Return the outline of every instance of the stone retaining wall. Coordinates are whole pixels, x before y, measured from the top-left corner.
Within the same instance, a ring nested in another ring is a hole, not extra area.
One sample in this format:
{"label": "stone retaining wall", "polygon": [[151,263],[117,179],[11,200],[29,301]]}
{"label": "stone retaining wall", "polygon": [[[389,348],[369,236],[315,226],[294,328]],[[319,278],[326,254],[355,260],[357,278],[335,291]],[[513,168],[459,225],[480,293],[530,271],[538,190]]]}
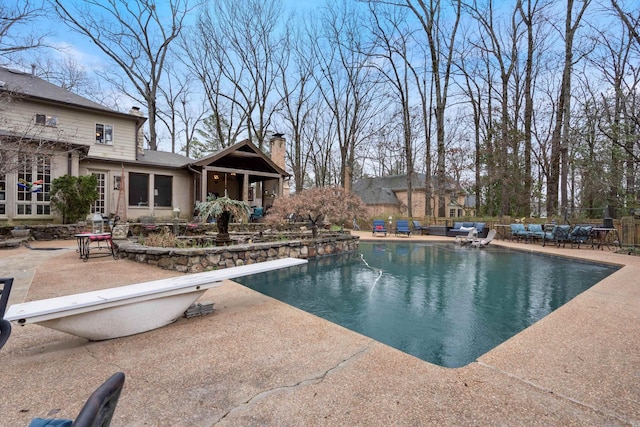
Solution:
{"label": "stone retaining wall", "polygon": [[125,240],[114,240],[121,258],[126,258],[138,262],[157,266],[165,269],[188,273],[195,273],[290,257],[306,259],[347,252],[357,251],[360,238],[347,234],[336,236],[306,240],[296,240],[260,243],[204,248],[192,248],[186,249],[172,248],[147,247]]}
{"label": "stone retaining wall", "polygon": [[[81,224],[53,224],[49,225],[23,225],[18,228],[31,230],[31,236],[36,240],[56,240],[75,239],[74,235],[91,229],[91,225]],[[217,228],[215,224],[199,224],[196,226],[188,226],[186,222],[182,221],[175,223],[160,223],[154,224],[158,227],[152,232],[170,232],[177,231],[177,234],[193,236],[194,235],[200,235],[211,232],[217,232]],[[263,223],[229,223],[229,232],[248,233],[255,233],[269,229],[280,231],[298,232],[305,227],[306,223],[289,223],[276,227],[267,226]],[[134,236],[146,235],[153,231],[144,228],[144,224],[138,223],[128,223],[130,234]],[[0,239],[11,237],[11,230],[18,227],[10,226],[0,226]]]}

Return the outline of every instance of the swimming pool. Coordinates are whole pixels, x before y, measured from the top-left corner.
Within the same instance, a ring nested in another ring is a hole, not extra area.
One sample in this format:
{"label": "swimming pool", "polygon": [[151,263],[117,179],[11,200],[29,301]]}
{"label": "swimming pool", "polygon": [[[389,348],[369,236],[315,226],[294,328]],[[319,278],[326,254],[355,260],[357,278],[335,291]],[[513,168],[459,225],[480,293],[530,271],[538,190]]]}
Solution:
{"label": "swimming pool", "polygon": [[311,260],[307,265],[242,278],[237,281],[255,290],[432,363],[447,367],[464,366],[545,316],[618,269],[613,266],[601,265],[490,246],[478,249],[441,243],[378,243],[360,242],[360,252]]}

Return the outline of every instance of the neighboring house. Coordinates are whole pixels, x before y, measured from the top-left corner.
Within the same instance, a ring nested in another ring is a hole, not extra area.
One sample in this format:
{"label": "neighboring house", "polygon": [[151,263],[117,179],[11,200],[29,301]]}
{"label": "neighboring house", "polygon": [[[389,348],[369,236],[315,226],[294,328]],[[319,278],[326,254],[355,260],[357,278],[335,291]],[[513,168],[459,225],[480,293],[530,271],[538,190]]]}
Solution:
{"label": "neighboring house", "polygon": [[[360,197],[366,205],[369,216],[374,217],[393,215],[408,215],[408,187],[406,174],[382,177],[362,178],[354,182],[352,191]],[[445,192],[446,217],[457,217],[471,214],[465,204],[466,193],[460,186],[450,181],[446,183]],[[423,217],[425,210],[425,198],[426,180],[424,174],[412,174],[412,212],[415,217]],[[434,176],[432,180],[432,191],[431,208],[434,213],[438,205],[438,197],[434,189],[438,179]]]}
{"label": "neighboring house", "polygon": [[52,211],[49,201],[50,186],[53,179],[67,174],[75,176],[94,174],[98,177],[99,199],[92,208],[92,212],[133,220],[148,216],[169,219],[178,209],[183,218],[190,219],[196,202],[205,198],[207,194],[224,192],[224,186],[219,178],[224,176],[229,195],[263,207],[263,188],[267,188],[271,198],[281,195],[288,174],[284,170],[284,140],[281,135],[275,135],[272,141],[272,150],[283,159],[272,161],[247,140],[197,162],[179,154],[143,149],[143,126],[146,120],[136,107],[125,113],[115,111],[56,86],[31,74],[0,68],[0,161],[6,161],[16,154],[21,161],[19,168],[11,168],[3,175],[0,171],[0,222],[57,222],[60,218]]}

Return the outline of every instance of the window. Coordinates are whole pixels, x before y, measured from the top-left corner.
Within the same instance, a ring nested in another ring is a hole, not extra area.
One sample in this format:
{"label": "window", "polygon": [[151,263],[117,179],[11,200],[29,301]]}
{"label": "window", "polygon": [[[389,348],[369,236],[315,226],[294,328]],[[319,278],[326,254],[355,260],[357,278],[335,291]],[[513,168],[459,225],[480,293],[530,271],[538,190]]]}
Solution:
{"label": "window", "polygon": [[154,191],[154,205],[160,207],[172,207],[172,176],[156,175],[155,174],[154,181],[155,186]]}
{"label": "window", "polygon": [[148,206],[149,202],[149,174],[135,173],[131,172],[129,175],[129,205],[134,206]]}
{"label": "window", "polygon": [[16,208],[17,215],[51,215],[49,194],[51,183],[51,168],[49,156],[38,155],[33,161],[28,161],[24,154],[21,163],[23,166],[18,172],[18,186]]}
{"label": "window", "polygon": [[456,209],[450,209],[449,212],[449,217],[456,217]]}
{"label": "window", "polygon": [[57,116],[41,114],[36,114],[35,117],[35,123],[39,125],[56,127],[57,125]]}
{"label": "window", "polygon": [[95,175],[98,181],[97,188],[99,196],[98,200],[96,200],[91,208],[91,213],[106,214],[106,194],[107,174],[102,172],[94,172],[93,175]]}
{"label": "window", "polygon": [[113,126],[106,124],[101,124],[97,123],[96,126],[96,143],[103,144],[111,145],[113,142]]}
{"label": "window", "polygon": [[6,178],[4,175],[0,175],[0,215],[6,215]]}

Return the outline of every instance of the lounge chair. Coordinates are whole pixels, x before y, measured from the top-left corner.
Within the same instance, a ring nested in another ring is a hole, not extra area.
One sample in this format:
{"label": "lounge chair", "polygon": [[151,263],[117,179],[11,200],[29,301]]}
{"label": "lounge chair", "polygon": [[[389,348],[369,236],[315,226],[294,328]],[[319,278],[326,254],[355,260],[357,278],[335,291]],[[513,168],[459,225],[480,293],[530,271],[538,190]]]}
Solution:
{"label": "lounge chair", "polygon": [[488,233],[487,237],[483,239],[479,240],[476,240],[472,242],[471,241],[471,245],[479,248],[485,246],[489,245],[494,238],[496,234],[496,230],[495,229],[491,229]]}
{"label": "lounge chair", "polygon": [[375,237],[376,233],[383,233],[385,237],[387,233],[386,224],[384,220],[374,220],[373,223],[373,233],[372,233]]}
{"label": "lounge chair", "polygon": [[34,418],[29,425],[29,427],[57,426],[62,427],[74,426],[83,427],[91,427],[95,426],[106,427],[110,425],[114,413],[125,381],[125,374],[122,372],[117,372],[108,379],[94,391],[88,399],[75,420]]}
{"label": "lounge chair", "polygon": [[541,224],[529,224],[527,227],[526,241],[533,240],[543,239],[544,235],[545,234]]}
{"label": "lounge chair", "polygon": [[464,244],[468,244],[474,242],[477,238],[478,234],[476,229],[472,227],[472,229],[468,231],[468,235],[466,236],[461,236],[459,235],[455,237],[454,243]]}
{"label": "lounge chair", "polygon": [[425,226],[421,225],[419,221],[412,220],[412,230],[414,233],[418,233],[422,235],[427,234],[429,230],[429,226]]}
{"label": "lounge chair", "polygon": [[578,249],[581,244],[592,244],[592,235],[593,225],[576,225],[571,231],[568,236],[568,240],[571,244],[572,249],[576,245]]}
{"label": "lounge chair", "polygon": [[395,233],[396,237],[399,234],[404,234],[408,237],[410,237],[411,231],[409,227],[408,220],[397,220],[396,223],[395,229]]}
{"label": "lounge chair", "polygon": [[518,241],[521,239],[526,239],[527,237],[527,231],[524,224],[520,223],[514,223],[510,225],[511,231],[511,233],[510,240],[514,240]]}
{"label": "lounge chair", "polygon": [[542,245],[545,246],[547,242],[554,242],[559,247],[561,243],[563,246],[569,241],[569,234],[572,228],[568,225],[554,225],[550,232],[545,232],[544,235]]}

